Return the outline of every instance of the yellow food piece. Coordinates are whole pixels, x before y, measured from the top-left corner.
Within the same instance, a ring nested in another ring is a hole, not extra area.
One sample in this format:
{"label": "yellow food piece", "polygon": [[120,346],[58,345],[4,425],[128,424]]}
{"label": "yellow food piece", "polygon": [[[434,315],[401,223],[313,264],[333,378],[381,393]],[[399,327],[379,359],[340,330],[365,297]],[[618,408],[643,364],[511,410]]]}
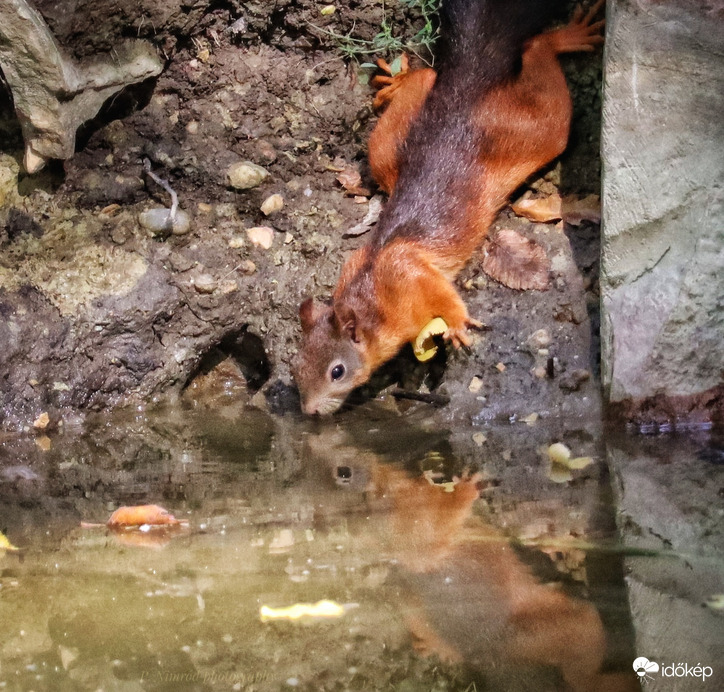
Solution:
{"label": "yellow food piece", "polygon": [[567,464],[568,468],[576,470],[584,468],[593,463],[593,457],[576,457],[568,460]]}
{"label": "yellow food piece", "polygon": [[568,461],[571,456],[571,451],[567,446],[561,443],[557,443],[550,445],[547,451],[550,460],[555,463],[568,466]]}
{"label": "yellow food piece", "polygon": [[19,549],[11,544],[7,538],[4,534],[0,532],[0,551],[18,551]]}
{"label": "yellow food piece", "polygon": [[432,338],[437,335],[443,334],[448,330],[448,326],[442,318],[438,317],[430,321],[420,332],[414,341],[413,348],[415,356],[421,363],[430,360],[437,352],[438,348]]}
{"label": "yellow food piece", "polygon": [[273,608],[262,604],[260,610],[260,617],[262,622],[266,622],[270,620],[297,620],[304,617],[321,618],[331,618],[340,617],[344,614],[345,610],[343,606],[333,601],[323,600],[314,604],[304,603],[298,603],[287,607]]}

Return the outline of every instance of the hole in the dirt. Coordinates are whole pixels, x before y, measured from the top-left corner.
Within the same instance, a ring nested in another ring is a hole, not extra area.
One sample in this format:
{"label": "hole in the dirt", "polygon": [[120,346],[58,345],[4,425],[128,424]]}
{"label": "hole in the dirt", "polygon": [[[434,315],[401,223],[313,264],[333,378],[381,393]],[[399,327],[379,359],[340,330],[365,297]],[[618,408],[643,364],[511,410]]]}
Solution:
{"label": "hole in the dirt", "polygon": [[186,388],[199,376],[208,374],[223,362],[230,358],[237,365],[246,381],[247,387],[254,392],[260,389],[269,378],[271,371],[271,366],[267,357],[261,338],[250,332],[245,328],[230,333],[223,337],[220,342],[206,352],[196,370],[192,373],[187,382]]}
{"label": "hole in the dirt", "polygon": [[125,118],[148,105],[156,87],[157,78],[153,77],[139,83],[127,86],[111,97],[105,102],[95,117],[85,123],[78,129],[76,137],[76,152],[84,150],[88,144],[91,137],[95,132],[112,121]]}

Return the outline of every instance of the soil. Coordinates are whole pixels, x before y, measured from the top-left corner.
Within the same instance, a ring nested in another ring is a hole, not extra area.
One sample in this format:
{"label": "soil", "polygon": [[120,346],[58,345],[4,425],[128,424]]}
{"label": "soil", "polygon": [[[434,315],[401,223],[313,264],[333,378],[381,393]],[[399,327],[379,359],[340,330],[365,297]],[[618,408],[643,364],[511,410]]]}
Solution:
{"label": "soil", "polygon": [[[407,3],[341,0],[332,15],[320,15],[320,4],[309,0],[254,2],[79,0],[69,3],[35,2],[65,51],[78,58],[109,50],[126,38],[143,38],[155,44],[167,63],[159,79],[125,90],[79,133],[76,156],[30,177],[21,172],[22,141],[8,93],[0,97],[0,428],[27,430],[43,411],[50,414],[51,427],[74,412],[175,400],[195,378],[228,357],[247,385],[243,395],[252,405],[277,411],[299,410],[289,370],[299,339],[297,309],[304,297],[330,295],[345,257],[367,240],[343,235],[367,215],[369,200],[347,194],[337,180],[340,166],[359,167],[363,186],[376,191],[366,164],[366,143],[375,121],[365,70],[345,54],[345,34],[371,42],[386,21],[396,37],[412,38],[423,25],[418,11]],[[552,261],[553,282],[547,291],[514,292],[485,277],[476,256],[458,281],[471,314],[486,323],[469,352],[442,352],[432,364],[420,366],[407,351],[381,372],[368,389],[372,394],[391,384],[441,393],[451,401],[438,415],[448,420],[486,420],[530,415],[598,413],[597,294],[598,227],[592,224],[579,226],[532,224],[504,210],[495,227],[514,228],[543,244]],[[601,58],[599,54],[564,57],[575,103],[575,119],[569,148],[552,180],[561,192],[584,194],[599,191],[598,142]],[[178,193],[180,207],[192,217],[188,235],[154,235],[139,224],[139,212],[171,203],[168,193],[144,173],[143,160]],[[251,190],[234,190],[227,181],[226,168],[244,160],[264,167],[270,176]],[[270,249],[252,245],[245,230],[257,226],[274,228]],[[283,209],[266,218],[259,207],[272,193],[284,197]],[[545,345],[530,337],[541,329],[548,333]],[[546,171],[529,184],[540,186]]]}

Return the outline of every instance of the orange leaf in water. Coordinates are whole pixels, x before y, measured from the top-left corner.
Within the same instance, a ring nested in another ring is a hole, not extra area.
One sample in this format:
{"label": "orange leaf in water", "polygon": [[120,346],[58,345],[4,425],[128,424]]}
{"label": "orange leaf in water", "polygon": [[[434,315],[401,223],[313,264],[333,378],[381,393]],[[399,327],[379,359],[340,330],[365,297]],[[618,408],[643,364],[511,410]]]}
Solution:
{"label": "orange leaf in water", "polygon": [[124,506],[117,509],[111,516],[107,523],[110,528],[135,527],[146,525],[153,526],[177,526],[182,523],[162,507],[155,505],[142,505],[140,506]]}

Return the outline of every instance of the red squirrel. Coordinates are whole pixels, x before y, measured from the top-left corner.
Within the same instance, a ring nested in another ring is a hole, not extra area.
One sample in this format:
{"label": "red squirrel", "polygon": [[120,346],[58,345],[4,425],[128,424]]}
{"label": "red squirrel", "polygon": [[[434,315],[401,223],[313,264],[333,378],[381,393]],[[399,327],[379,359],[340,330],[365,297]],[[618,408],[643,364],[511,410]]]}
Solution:
{"label": "red squirrel", "polygon": [[590,51],[604,40],[600,34],[603,21],[592,21],[605,0],[598,0],[585,16],[579,6],[569,25],[540,34],[548,4],[543,0],[444,0],[441,10],[442,58],[437,72],[427,67],[376,80],[384,85],[375,99],[377,105],[387,105],[369,141],[369,163],[376,182],[391,195],[368,244],[354,252],[344,265],[330,305],[306,299],[299,308],[303,339],[294,370],[305,414],[329,414],[338,409],[352,390],[366,382],[374,370],[394,356],[435,317],[441,317],[448,326],[443,336],[457,348],[471,344],[467,328],[481,324],[471,318],[452,282],[486,236],[487,230],[510,196],[529,176],[563,152],[567,143],[572,109],[569,91],[557,56],[563,52]]}

